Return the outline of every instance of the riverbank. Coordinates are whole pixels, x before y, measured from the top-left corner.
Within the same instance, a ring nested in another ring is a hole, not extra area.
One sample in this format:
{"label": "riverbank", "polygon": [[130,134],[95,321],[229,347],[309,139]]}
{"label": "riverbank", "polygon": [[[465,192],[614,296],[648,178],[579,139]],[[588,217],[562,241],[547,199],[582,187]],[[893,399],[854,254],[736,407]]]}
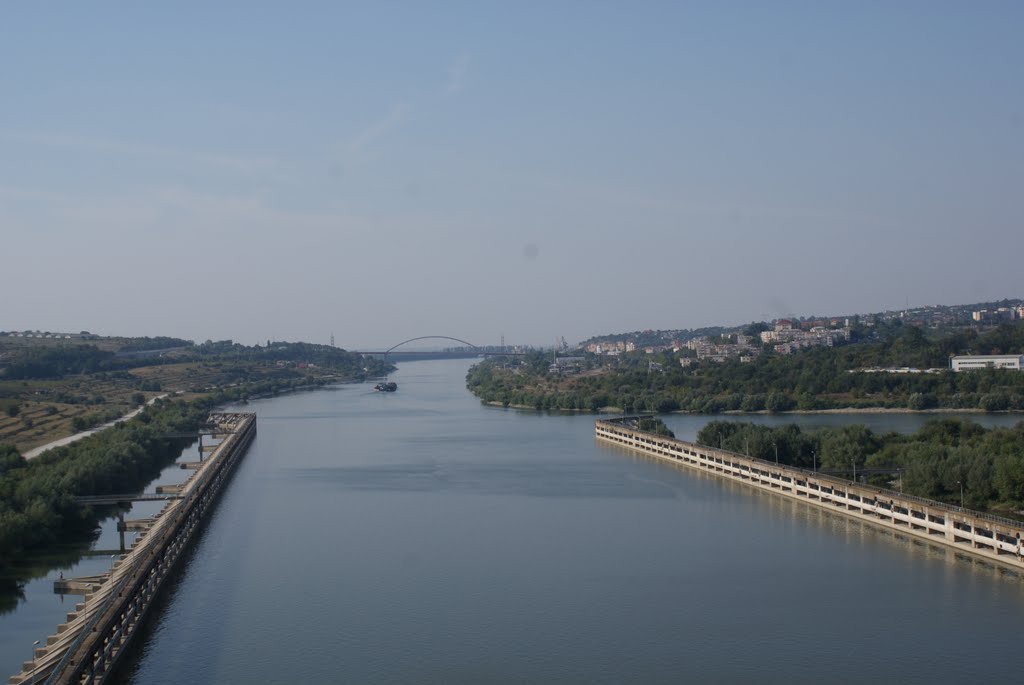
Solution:
{"label": "riverbank", "polygon": [[[967,408],[963,409],[953,408],[914,409],[906,408],[871,407],[851,407],[847,408],[814,409],[810,410],[793,410],[774,412],[764,410],[749,412],[734,410],[720,412],[724,415],[811,415],[819,414],[824,415],[833,414],[844,415],[867,414],[920,414],[924,415],[933,414],[937,415],[950,414],[1019,414],[1024,416],[1024,411],[1018,410],[1010,410],[990,412],[979,408]],[[679,411],[674,413],[695,413]]]}
{"label": "riverbank", "polygon": [[[89,427],[123,420],[140,405],[161,395],[173,395],[189,399],[248,387],[251,396],[271,396],[276,390],[294,383],[306,385],[384,374],[393,367],[380,361],[330,347],[297,343],[276,343],[268,348],[213,344],[198,346],[184,359],[136,359],[126,368],[113,368],[86,373],[69,373],[66,368],[83,368],[80,364],[69,367],[53,362],[34,371],[32,377],[7,378],[4,363],[0,361],[0,443],[12,443],[20,453],[33,456],[80,439]],[[72,355],[77,348],[64,349],[56,347],[52,354]]]}
{"label": "riverbank", "polygon": [[[898,414],[933,415],[937,416],[970,414],[983,415],[1020,415],[1024,421],[1024,410],[1008,410],[991,412],[978,408],[938,408],[917,410],[905,408],[869,407],[851,407],[810,410],[793,410],[772,412],[767,410],[751,411],[731,410],[718,413],[724,416],[775,416],[798,415],[847,415],[870,414]],[[552,408],[538,409],[530,405],[505,403],[496,401],[481,401],[485,406],[520,410],[539,411],[550,413],[607,415],[624,413],[623,408],[612,406],[601,407],[597,410]],[[690,415],[694,416],[713,415],[695,411],[677,410],[675,411],[662,413],[666,415]]]}
{"label": "riverbank", "polygon": [[949,409],[979,409],[987,411],[1024,410],[1024,374],[988,372],[925,374],[884,374],[856,373],[865,361],[853,353],[878,352],[878,346],[851,346],[833,350],[809,350],[789,356],[765,355],[749,363],[704,364],[683,368],[675,356],[627,356],[612,361],[589,356],[579,357],[570,368],[553,371],[549,359],[536,355],[503,364],[490,360],[481,361],[467,372],[466,386],[483,400],[548,409],[587,410],[597,413],[600,407],[625,406],[626,413],[687,411],[708,414],[736,411],[740,412],[893,408],[912,410]]}

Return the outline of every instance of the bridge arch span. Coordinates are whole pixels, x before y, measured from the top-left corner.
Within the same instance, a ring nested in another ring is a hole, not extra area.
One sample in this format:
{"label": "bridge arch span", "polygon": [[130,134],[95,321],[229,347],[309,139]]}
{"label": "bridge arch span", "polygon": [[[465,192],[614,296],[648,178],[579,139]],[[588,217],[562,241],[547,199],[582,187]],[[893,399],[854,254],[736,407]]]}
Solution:
{"label": "bridge arch span", "polygon": [[480,348],[476,345],[464,340],[448,336],[429,335],[427,336],[419,336],[401,342],[387,349],[384,353],[385,357],[395,349],[409,343],[420,340],[431,339],[439,339],[448,340],[461,343],[469,346],[476,350]]}

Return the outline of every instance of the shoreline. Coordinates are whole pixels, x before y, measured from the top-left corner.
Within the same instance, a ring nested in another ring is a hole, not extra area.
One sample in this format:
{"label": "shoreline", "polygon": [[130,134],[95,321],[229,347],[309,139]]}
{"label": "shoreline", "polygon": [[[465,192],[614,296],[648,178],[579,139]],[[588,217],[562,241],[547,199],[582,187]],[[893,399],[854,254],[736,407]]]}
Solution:
{"label": "shoreline", "polygon": [[[791,410],[779,412],[773,412],[766,410],[752,411],[731,410],[713,414],[680,410],[669,412],[641,412],[657,415],[731,416],[767,416],[804,415],[849,415],[872,414],[929,414],[939,416],[951,414],[977,414],[1020,415],[1024,420],[1024,410],[1005,410],[990,412],[977,408],[938,408],[919,410],[904,408],[866,407],[852,407],[850,408],[841,408],[806,410]],[[528,405],[510,404],[506,406],[503,402],[480,400],[486,406],[504,409],[526,410],[536,412],[606,415],[623,413],[623,408],[610,406],[602,407],[596,411],[580,409],[566,409],[560,408],[538,409]]]}
{"label": "shoreline", "polygon": [[[1024,414],[1024,411],[1016,410],[1006,410],[991,412],[977,408],[938,408],[919,410],[904,408],[868,407],[852,407],[848,408],[818,409],[812,410],[791,410],[780,412],[771,412],[767,410],[761,410],[754,412],[748,412],[737,410],[726,411],[721,413],[728,415],[766,415],[807,414],[926,414]],[[692,413],[690,412],[672,412],[676,413]]]}

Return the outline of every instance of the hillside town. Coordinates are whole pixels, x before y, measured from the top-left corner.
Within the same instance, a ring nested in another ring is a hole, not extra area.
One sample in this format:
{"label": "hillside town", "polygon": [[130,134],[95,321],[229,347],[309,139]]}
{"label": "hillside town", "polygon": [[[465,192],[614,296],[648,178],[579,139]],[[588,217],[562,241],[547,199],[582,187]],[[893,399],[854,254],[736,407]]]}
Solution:
{"label": "hillside town", "polygon": [[732,327],[715,327],[693,330],[649,330],[595,337],[580,344],[580,348],[592,354],[612,357],[633,352],[656,354],[668,351],[683,354],[679,362],[685,367],[704,361],[718,363],[733,359],[748,363],[766,352],[783,355],[814,347],[834,347],[871,336],[877,326],[897,324],[932,330],[973,329],[982,332],[1004,324],[1024,319],[1024,300],[1003,300],[995,302],[966,305],[933,305],[857,315],[824,317],[790,317]]}
{"label": "hillside town", "polygon": [[653,354],[669,351],[675,353],[684,352],[681,362],[684,368],[696,361],[723,362],[733,358],[748,363],[766,350],[772,350],[778,354],[787,355],[799,350],[817,346],[832,347],[851,340],[851,331],[848,320],[839,328],[831,328],[826,325],[837,321],[825,322],[817,320],[801,322],[784,319],[775,322],[771,330],[760,331],[759,336],[741,333],[727,334],[716,336],[701,335],[687,339],[675,338],[667,344],[639,346],[635,341],[627,340],[588,343],[583,348],[592,354],[613,356],[638,351]]}

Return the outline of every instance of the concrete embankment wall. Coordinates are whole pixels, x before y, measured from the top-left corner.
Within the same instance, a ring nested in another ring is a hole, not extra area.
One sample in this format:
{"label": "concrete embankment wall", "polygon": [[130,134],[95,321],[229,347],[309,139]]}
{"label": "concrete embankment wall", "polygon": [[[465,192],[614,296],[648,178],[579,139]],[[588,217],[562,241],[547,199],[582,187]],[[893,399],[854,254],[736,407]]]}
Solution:
{"label": "concrete embankment wall", "polygon": [[1024,523],[950,506],[946,504],[819,474],[809,471],[629,428],[613,421],[597,421],[595,437],[668,462],[696,469],[801,501],[879,526],[937,543],[1024,573],[1024,550],[1022,546]]}
{"label": "concrete embankment wall", "polygon": [[246,452],[256,433],[255,414],[234,413],[211,415],[224,439],[181,488],[180,499],[171,501],[157,517],[151,527],[139,537],[129,553],[117,560],[108,576],[93,587],[64,623],[57,626],[57,633],[48,638],[45,646],[36,650],[33,661],[26,663],[22,673],[9,679],[12,684],[41,683],[95,685],[105,682],[115,669],[163,586],[200,528],[233,472],[234,467]]}

